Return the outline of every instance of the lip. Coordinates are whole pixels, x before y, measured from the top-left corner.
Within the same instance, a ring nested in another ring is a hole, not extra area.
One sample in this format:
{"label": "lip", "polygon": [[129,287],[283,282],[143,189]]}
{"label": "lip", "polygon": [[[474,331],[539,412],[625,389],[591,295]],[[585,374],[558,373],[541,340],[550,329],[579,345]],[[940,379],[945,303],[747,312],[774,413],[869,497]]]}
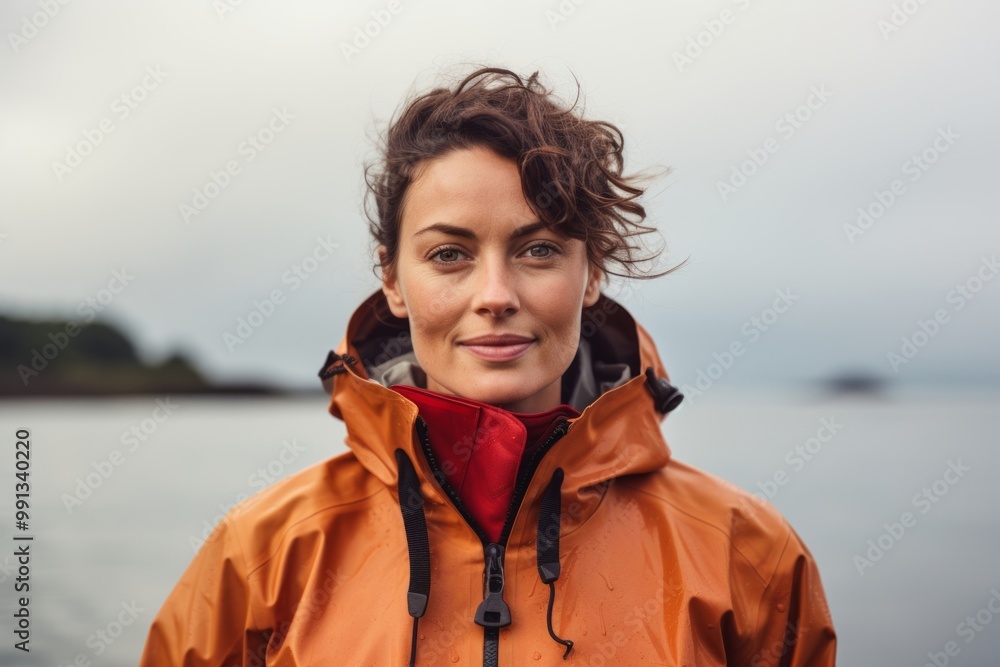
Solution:
{"label": "lip", "polygon": [[535,338],[509,333],[503,334],[489,334],[467,339],[460,341],[460,344],[466,345],[485,346],[500,346],[513,345],[532,342]]}
{"label": "lip", "polygon": [[524,354],[536,340],[530,338],[512,334],[505,334],[501,335],[491,335],[475,337],[459,343],[476,356],[487,361],[504,362],[515,360]]}

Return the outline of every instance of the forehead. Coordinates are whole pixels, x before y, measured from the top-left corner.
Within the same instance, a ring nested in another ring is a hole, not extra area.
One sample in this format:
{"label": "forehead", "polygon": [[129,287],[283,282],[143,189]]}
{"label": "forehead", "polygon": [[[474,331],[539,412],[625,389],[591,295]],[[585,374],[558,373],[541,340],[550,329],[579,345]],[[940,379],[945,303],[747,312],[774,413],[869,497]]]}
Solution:
{"label": "forehead", "polygon": [[403,211],[402,222],[407,234],[417,233],[423,228],[438,222],[471,226],[485,225],[503,227],[520,225],[537,219],[524,197],[516,163],[484,147],[455,150],[421,165],[407,191]]}

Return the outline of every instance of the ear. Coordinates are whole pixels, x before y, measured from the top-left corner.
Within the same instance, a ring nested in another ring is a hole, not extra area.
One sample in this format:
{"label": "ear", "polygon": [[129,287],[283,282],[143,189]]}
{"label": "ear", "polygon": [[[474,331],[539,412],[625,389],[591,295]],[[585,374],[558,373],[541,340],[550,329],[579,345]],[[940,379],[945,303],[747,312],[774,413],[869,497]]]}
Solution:
{"label": "ear", "polygon": [[588,263],[588,278],[584,296],[583,307],[590,307],[596,303],[600,295],[600,285],[604,275],[603,269],[596,267],[592,264]]}
{"label": "ear", "polygon": [[386,249],[384,245],[378,245],[378,252],[380,263],[382,267],[382,277],[383,281],[382,290],[386,297],[390,310],[394,316],[404,319],[408,317],[408,313],[402,292],[399,287],[398,271],[394,269],[389,269],[385,268],[385,261]]}

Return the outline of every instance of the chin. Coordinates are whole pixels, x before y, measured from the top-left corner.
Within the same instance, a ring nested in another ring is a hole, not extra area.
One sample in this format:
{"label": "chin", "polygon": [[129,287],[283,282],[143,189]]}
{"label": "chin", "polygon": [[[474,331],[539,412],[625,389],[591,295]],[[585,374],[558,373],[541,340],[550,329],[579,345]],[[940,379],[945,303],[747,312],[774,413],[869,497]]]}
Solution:
{"label": "chin", "polygon": [[509,404],[517,402],[529,397],[541,390],[515,378],[502,381],[490,382],[490,373],[481,374],[482,381],[474,385],[459,388],[458,393],[462,396],[494,405]]}

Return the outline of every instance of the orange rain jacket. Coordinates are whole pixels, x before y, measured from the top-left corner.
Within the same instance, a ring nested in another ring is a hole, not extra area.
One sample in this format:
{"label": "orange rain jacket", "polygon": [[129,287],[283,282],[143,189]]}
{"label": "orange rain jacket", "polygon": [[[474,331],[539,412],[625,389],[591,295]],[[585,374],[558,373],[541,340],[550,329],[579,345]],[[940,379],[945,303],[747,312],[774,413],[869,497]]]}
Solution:
{"label": "orange rain jacket", "polygon": [[[679,400],[650,336],[621,305],[604,295],[583,313],[580,350],[565,378],[563,398],[583,412],[557,429],[520,473],[503,544],[488,543],[470,526],[434,462],[416,405],[388,387],[402,378],[421,378],[405,323],[389,314],[380,289],[355,309],[341,342],[320,373],[331,392],[329,412],[346,423],[348,452],[287,477],[236,507],[217,525],[159,611],[149,631],[139,667],[395,665],[513,665],[827,666],[835,664],[836,638],[816,564],[798,535],[771,505],[721,479],[672,459],[660,425]],[[573,644],[564,662],[565,647],[556,638]]]}

